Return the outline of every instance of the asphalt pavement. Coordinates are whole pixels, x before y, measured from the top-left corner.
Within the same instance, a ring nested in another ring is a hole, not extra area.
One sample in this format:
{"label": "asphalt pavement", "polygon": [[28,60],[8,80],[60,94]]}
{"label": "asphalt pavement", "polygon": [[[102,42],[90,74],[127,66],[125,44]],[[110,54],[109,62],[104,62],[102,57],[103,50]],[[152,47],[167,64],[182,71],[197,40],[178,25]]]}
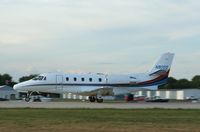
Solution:
{"label": "asphalt pavement", "polygon": [[78,102],[77,101],[73,102],[33,102],[15,101],[4,101],[0,102],[0,108],[59,108],[72,109],[80,108],[99,109],[109,108],[114,109],[134,109],[145,108],[143,109],[151,108],[155,108],[174,109],[200,109],[200,103],[198,102],[194,103],[190,102],[172,102],[162,103],[158,103],[136,102],[132,103],[118,102],[99,103],[81,102],[82,101]]}

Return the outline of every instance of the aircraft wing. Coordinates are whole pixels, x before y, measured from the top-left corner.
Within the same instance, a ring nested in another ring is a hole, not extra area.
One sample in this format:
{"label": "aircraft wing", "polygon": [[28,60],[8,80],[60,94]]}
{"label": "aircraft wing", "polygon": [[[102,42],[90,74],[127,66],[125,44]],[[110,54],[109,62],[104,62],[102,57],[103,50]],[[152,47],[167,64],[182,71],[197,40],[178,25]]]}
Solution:
{"label": "aircraft wing", "polygon": [[113,91],[113,87],[100,87],[98,88],[93,89],[87,90],[89,89],[82,91],[84,92],[80,93],[80,95],[89,96],[93,96],[100,95],[105,96],[114,95]]}

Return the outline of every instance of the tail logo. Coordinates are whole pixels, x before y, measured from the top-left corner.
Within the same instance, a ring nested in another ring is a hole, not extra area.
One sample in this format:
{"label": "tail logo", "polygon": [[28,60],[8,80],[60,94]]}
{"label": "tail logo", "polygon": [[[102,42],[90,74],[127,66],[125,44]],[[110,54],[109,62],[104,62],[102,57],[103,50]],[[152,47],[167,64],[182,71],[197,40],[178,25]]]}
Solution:
{"label": "tail logo", "polygon": [[160,70],[167,71],[168,70],[168,66],[164,65],[156,65],[156,67],[155,68]]}

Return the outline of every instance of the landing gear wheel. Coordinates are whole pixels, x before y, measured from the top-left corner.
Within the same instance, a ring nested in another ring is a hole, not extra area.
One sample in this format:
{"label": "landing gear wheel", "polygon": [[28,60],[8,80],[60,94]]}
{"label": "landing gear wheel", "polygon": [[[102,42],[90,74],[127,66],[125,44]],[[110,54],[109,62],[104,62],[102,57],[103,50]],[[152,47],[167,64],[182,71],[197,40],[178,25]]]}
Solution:
{"label": "landing gear wheel", "polygon": [[89,101],[91,102],[95,102],[96,100],[97,99],[93,96],[89,96]]}
{"label": "landing gear wheel", "polygon": [[26,102],[29,102],[31,98],[30,97],[32,93],[33,92],[28,91],[27,94],[26,98],[25,99]]}
{"label": "landing gear wheel", "polygon": [[102,103],[103,101],[103,99],[101,98],[99,99],[97,99],[98,104],[99,103]]}
{"label": "landing gear wheel", "polygon": [[28,98],[27,96],[25,99],[26,102],[29,102],[30,100],[29,96]]}

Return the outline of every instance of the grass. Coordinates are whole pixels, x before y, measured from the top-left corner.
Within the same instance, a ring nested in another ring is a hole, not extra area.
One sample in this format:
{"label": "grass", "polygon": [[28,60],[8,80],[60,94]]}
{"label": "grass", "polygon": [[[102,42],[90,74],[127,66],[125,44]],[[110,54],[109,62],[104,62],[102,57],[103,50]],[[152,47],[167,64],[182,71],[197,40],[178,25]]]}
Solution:
{"label": "grass", "polygon": [[0,109],[0,131],[5,132],[25,132],[27,131],[31,132],[35,131],[50,132],[57,132],[61,131],[78,132],[78,131],[85,132],[103,132],[107,131],[112,132],[132,132],[136,131],[159,132],[170,132],[177,131],[186,132],[190,131],[195,132],[200,132],[200,110],[170,109],[139,109],[129,110],[107,109]]}

